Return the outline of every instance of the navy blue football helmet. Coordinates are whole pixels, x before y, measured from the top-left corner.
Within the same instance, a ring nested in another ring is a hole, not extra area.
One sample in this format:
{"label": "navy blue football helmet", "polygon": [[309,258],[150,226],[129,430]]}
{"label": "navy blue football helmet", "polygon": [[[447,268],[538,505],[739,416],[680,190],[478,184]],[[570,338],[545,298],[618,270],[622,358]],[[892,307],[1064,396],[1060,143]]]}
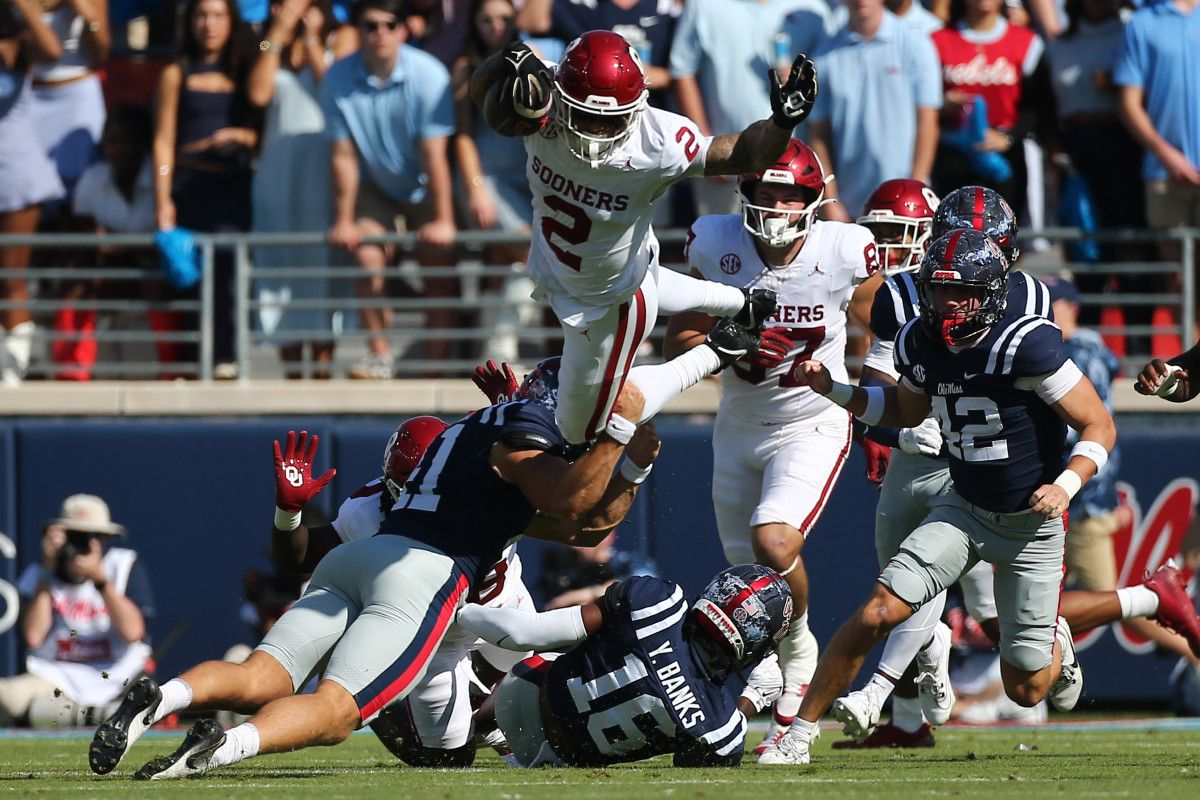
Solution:
{"label": "navy blue football helmet", "polygon": [[967,229],[983,232],[994,240],[1012,268],[1021,253],[1017,241],[1019,229],[1014,213],[1009,205],[999,193],[989,188],[978,186],[965,186],[950,192],[942,199],[933,216],[931,226],[931,239],[936,240],[955,229]]}
{"label": "navy blue football helmet", "polygon": [[779,641],[787,634],[793,613],[793,602],[789,586],[779,574],[770,568],[756,564],[744,564],[731,567],[719,573],[705,588],[688,613],[684,628],[684,636],[695,652],[702,666],[710,677],[751,668],[776,648]]}
{"label": "navy blue football helmet", "polygon": [[[932,337],[950,346],[961,346],[988,329],[999,320],[1005,309],[1009,266],[998,244],[984,233],[968,229],[957,229],[935,240],[925,253],[917,278],[921,322]],[[979,291],[980,303],[977,308],[946,313],[939,311],[934,301],[933,290],[938,285],[968,287]]]}
{"label": "navy blue football helmet", "polygon": [[536,364],[533,369],[525,377],[512,399],[517,400],[532,400],[552,408],[557,406],[559,382],[558,378],[561,365],[561,357],[556,356],[544,359]]}

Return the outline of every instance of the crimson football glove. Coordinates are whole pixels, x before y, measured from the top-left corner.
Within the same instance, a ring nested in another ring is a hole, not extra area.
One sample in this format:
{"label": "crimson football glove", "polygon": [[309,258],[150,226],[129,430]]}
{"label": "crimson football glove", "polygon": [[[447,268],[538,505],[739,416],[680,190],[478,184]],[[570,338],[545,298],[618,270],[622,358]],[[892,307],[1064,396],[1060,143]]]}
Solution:
{"label": "crimson football glove", "polygon": [[804,54],[799,54],[794,61],[785,82],[781,85],[774,68],[769,68],[770,96],[773,122],[781,128],[792,130],[806,119],[812,111],[818,92],[818,81],[814,62]]}
{"label": "crimson football glove", "polygon": [[519,383],[510,366],[504,361],[499,367],[493,360],[487,360],[485,364],[476,366],[472,380],[478,388],[482,391],[492,404],[506,402],[514,397],[519,388]]}
{"label": "crimson football glove", "polygon": [[749,359],[751,364],[755,366],[770,369],[779,365],[787,358],[793,346],[793,342],[788,333],[787,329],[780,327],[772,327],[763,329],[759,336],[759,351]]}
{"label": "crimson football glove", "polygon": [[276,505],[280,510],[293,513],[298,512],[329,483],[336,473],[336,469],[330,469],[318,479],[313,479],[312,470],[320,437],[314,434],[310,437],[307,431],[301,431],[298,439],[295,431],[289,431],[285,448],[281,454],[280,441],[274,440],[274,457],[276,481]]}
{"label": "crimson football glove", "polygon": [[854,439],[861,446],[866,463],[865,476],[868,481],[877,487],[881,486],[887,469],[890,463],[891,448],[876,442],[862,435],[857,424],[854,433]]}

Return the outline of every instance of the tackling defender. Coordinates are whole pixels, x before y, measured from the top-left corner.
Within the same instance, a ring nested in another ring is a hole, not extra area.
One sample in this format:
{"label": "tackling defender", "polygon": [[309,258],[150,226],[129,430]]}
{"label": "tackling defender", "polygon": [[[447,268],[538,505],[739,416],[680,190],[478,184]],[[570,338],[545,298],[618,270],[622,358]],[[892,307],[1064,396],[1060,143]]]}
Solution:
{"label": "tackling defender", "polygon": [[[918,279],[920,319],[907,323],[897,336],[895,365],[902,378],[896,387],[855,388],[835,381],[819,361],[805,363],[801,379],[871,425],[916,425],[935,412],[947,442],[953,486],[930,502],[932,511],[889,560],[868,600],[830,641],[795,723],[765,763],[806,764],[816,721],[854,678],[871,646],[983,559],[995,564],[997,612],[1000,623],[1001,673],[1007,695],[1020,705],[1032,706],[1048,695],[1058,709],[1072,709],[1083,688],[1068,623],[1057,615],[1065,533],[1062,518],[1071,497],[1105,462],[1116,437],[1114,422],[1091,385],[1065,354],[1059,329],[1044,318],[1004,307],[1009,265],[995,242],[975,230],[957,230],[935,241],[923,259]],[[1063,469],[1064,421],[1082,436]]]}
{"label": "tackling defender", "polygon": [[[546,765],[603,766],[673,753],[676,767],[737,766],[744,752],[747,717],[765,708],[781,691],[783,680],[773,654],[778,641],[785,637],[792,612],[790,590],[776,572],[760,565],[738,565],[718,573],[690,608],[681,586],[662,579],[640,576],[612,585],[598,603],[535,614],[467,605],[459,613],[459,623],[490,642],[519,648],[546,649],[569,648],[562,655],[536,655],[519,664],[494,691],[495,717],[521,767]],[[736,697],[730,679],[749,670],[745,689]]]}
{"label": "tackling defender", "polygon": [[[786,686],[774,709],[774,723],[757,752],[782,735],[792,721],[817,663],[818,645],[808,626],[808,579],[801,553],[806,537],[816,525],[848,457],[851,438],[850,416],[795,380],[792,374],[804,361],[817,356],[845,381],[846,309],[855,298],[870,303],[870,284],[862,284],[879,268],[872,234],[862,226],[814,218],[824,201],[826,178],[817,156],[803,142],[792,140],[779,160],[762,171],[741,176],[739,187],[743,214],[700,217],[691,227],[684,253],[694,276],[746,290],[763,288],[777,295],[780,306],[761,334],[762,347],[750,363],[736,365],[723,376],[723,392],[714,427],[712,493],[718,530],[728,564],[756,561],[778,571],[789,582],[796,615],[779,653]],[[699,312],[686,312],[670,318],[664,352],[667,358],[700,344],[713,319]]]}
{"label": "tackling defender", "polygon": [[[590,441],[610,423],[613,403],[628,375],[645,397],[647,418],[657,412],[679,381],[673,361],[630,371],[634,356],[658,315],[698,309],[714,316],[733,315],[742,326],[755,332],[776,307],[774,297],[762,292],[746,294],[735,287],[706,282],[659,267],[659,245],[650,226],[654,208],[671,184],[688,177],[741,174],[764,168],[781,156],[794,128],[808,116],[817,93],[817,76],[811,60],[799,55],[782,87],[771,69],[771,116],[736,134],[708,138],[687,118],[646,105],[648,92],[640,58],[624,38],[610,31],[591,31],[570,43],[553,72],[520,42],[486,60],[472,76],[469,93],[491,127],[508,135],[524,135],[528,174],[534,200],[534,235],[528,266],[539,296],[546,298],[562,325],[564,338],[561,398],[555,417],[568,443]],[[705,373],[717,370],[713,361]]]}

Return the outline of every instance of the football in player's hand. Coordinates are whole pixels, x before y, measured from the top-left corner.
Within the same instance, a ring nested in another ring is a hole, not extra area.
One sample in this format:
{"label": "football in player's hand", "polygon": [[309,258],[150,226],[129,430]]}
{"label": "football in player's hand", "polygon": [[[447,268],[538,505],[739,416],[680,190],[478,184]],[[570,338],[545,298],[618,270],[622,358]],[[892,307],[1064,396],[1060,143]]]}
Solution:
{"label": "football in player's hand", "polygon": [[[549,120],[549,96],[539,109],[533,110],[517,100],[516,94],[530,94],[529,77],[512,76],[504,80],[494,83],[488,90],[483,106],[483,113],[485,121],[491,129],[502,136],[513,137],[524,137],[540,131]],[[538,93],[536,87],[532,93]],[[522,82],[526,85],[517,85]]]}

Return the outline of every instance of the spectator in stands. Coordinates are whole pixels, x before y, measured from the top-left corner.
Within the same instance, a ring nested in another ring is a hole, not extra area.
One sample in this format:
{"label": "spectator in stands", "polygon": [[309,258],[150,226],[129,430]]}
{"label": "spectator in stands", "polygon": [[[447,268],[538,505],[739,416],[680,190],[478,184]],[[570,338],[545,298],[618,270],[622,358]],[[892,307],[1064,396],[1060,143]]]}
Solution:
{"label": "spectator in stands", "polygon": [[[320,98],[331,146],[334,209],[329,241],[350,251],[367,276],[359,282],[358,297],[377,302],[385,299],[384,267],[394,259],[394,247],[361,243],[362,237],[414,229],[418,242],[416,258],[424,267],[452,265],[455,228],[447,140],[454,130],[452,98],[448,71],[432,56],[404,43],[408,33],[402,22],[404,7],[400,0],[361,0],[355,7],[355,21],[363,44],[362,49],[330,67],[321,86]],[[354,379],[388,379],[394,374],[394,361],[387,335],[391,317],[390,310],[376,306],[360,311],[361,322],[370,335],[368,355],[348,373]],[[426,328],[436,331],[454,327],[458,319],[455,310],[438,306],[438,301],[458,296],[457,279],[427,276],[423,278],[425,296],[433,301],[426,312]],[[425,357],[433,364],[452,355],[453,341],[440,339],[427,340]]]}
{"label": "spectator in stands", "polygon": [[461,54],[467,37],[473,25],[473,16],[471,10],[474,0],[414,0],[410,2],[406,23],[410,32],[410,42],[434,56],[449,70]]}
{"label": "spectator in stands", "polygon": [[39,141],[55,164],[63,184],[70,190],[83,172],[99,155],[98,149],[106,118],[106,110],[100,79],[94,70],[106,61],[111,41],[107,0],[42,0],[42,19],[55,33],[62,45],[62,53],[57,59],[33,63],[33,112]]}
{"label": "spectator in stands", "polygon": [[[516,38],[515,8],[511,0],[475,0],[472,5],[472,27],[467,37],[463,53],[453,65],[452,82],[455,100],[456,128],[454,143],[456,160],[464,188],[463,216],[475,229],[500,231],[529,236],[532,211],[532,195],[525,171],[526,155],[522,139],[499,136],[484,122],[468,95],[470,77],[485,58],[505,47]],[[518,357],[517,334],[522,326],[536,325],[538,318],[536,306],[529,296],[534,287],[523,269],[530,249],[526,243],[518,245],[495,245],[485,249],[485,262],[490,265],[512,265],[513,273],[492,286],[506,299],[505,308],[483,311],[480,327],[492,331],[482,348],[483,356],[515,362]]]}
{"label": "spectator in stands", "polygon": [[[150,154],[153,128],[149,112],[140,106],[123,105],[111,109],[101,142],[102,159],[89,166],[80,177],[72,198],[73,227],[97,233],[145,233],[155,231],[155,195]],[[54,329],[71,337],[54,340],[51,359],[58,365],[57,380],[90,380],[95,363],[146,362],[154,358],[140,343],[117,341],[98,343],[95,333],[99,330],[144,330],[147,324],[144,314],[133,311],[103,311],[75,306],[75,301],[110,300],[162,300],[161,281],[102,280],[89,277],[66,286],[61,295],[66,302],[56,315]],[[153,253],[147,249],[106,246],[96,253],[96,266],[155,269],[158,265]],[[169,361],[169,348],[160,354],[162,361]],[[135,377],[144,377],[144,373],[134,373]]]}
{"label": "spectator in stands", "polygon": [[[62,198],[64,190],[53,164],[39,143],[33,118],[32,97],[28,74],[32,62],[58,59],[62,51],[61,44],[54,32],[42,19],[38,5],[32,0],[14,0],[0,4],[0,234],[30,234],[37,228],[41,204]],[[29,365],[35,328],[28,306],[0,309],[0,384],[9,385],[19,383]],[[0,299],[12,303],[23,303],[28,301],[28,284],[23,275],[30,258],[30,247],[8,247],[0,249],[0,270],[4,271],[0,285]]]}
{"label": "spectator in stands", "polygon": [[[180,58],[162,72],[157,94],[154,145],[157,226],[161,231],[179,227],[204,232],[249,231],[251,222],[251,160],[258,144],[258,116],[247,99],[246,84],[251,62],[252,36],[241,20],[234,0],[188,0],[184,15],[184,38]],[[233,264],[231,254],[220,250],[214,263],[214,378],[231,379],[238,375],[233,350]]]}
{"label": "spectator in stands", "polygon": [[1121,117],[1134,137],[1146,150],[1141,174],[1145,180],[1145,207],[1148,224],[1158,229],[1181,225],[1200,227],[1200,126],[1196,119],[1195,105],[1200,95],[1200,60],[1196,56],[1200,46],[1200,0],[1165,0],[1139,8],[1128,23],[1112,76],[1118,88]]}
{"label": "spectator in stands", "polygon": [[937,116],[942,100],[937,57],[929,37],[912,29],[884,8],[883,0],[846,0],[849,16],[848,23],[818,49],[816,64],[822,87],[809,122],[811,145],[828,170],[838,177],[829,184],[829,193],[840,200],[852,217],[859,214],[871,192],[883,181],[894,178],[914,178],[928,183],[938,132]]}
{"label": "spectator in stands", "polygon": [[[1060,145],[1088,187],[1100,228],[1135,228],[1145,226],[1143,189],[1139,169],[1143,154],[1141,148],[1119,120],[1116,88],[1112,80],[1112,70],[1125,33],[1118,0],[1067,0],[1068,25],[1062,37],[1048,42],[1046,55],[1057,105]],[[1141,260],[1140,246],[1102,244],[1103,260]],[[1075,279],[1084,293],[1101,293],[1114,282],[1113,276],[1078,274]],[[1152,290],[1140,276],[1121,275],[1120,288],[1126,290]],[[1084,320],[1092,323],[1099,317],[1091,312]]]}
{"label": "spectator in stands", "polygon": [[[1004,16],[1004,0],[953,0],[949,25],[932,35],[942,66],[945,94],[942,121],[945,138],[970,125],[970,115],[983,112],[980,100],[986,108],[981,140],[968,145],[943,142],[938,148],[933,174],[934,189],[941,195],[964,185],[985,185],[1001,193],[1020,217],[1027,206],[1026,193],[1027,173],[1023,141],[1038,122],[1045,124],[1053,116],[1053,100],[1046,68],[1042,65],[1043,41],[1029,28],[1009,23]],[[1000,154],[1004,160],[997,164],[995,159],[979,158],[977,154]]]}
{"label": "spectator in stands", "polygon": [[905,24],[923,34],[930,35],[943,27],[945,23],[938,17],[925,8],[919,0],[885,0],[885,4],[888,10],[898,17]]}
{"label": "spectator in stands", "polygon": [[664,98],[661,92],[670,85],[670,78],[667,67],[672,40],[682,4],[671,0],[589,0],[525,0],[517,16],[519,29],[533,36],[547,36],[568,43],[589,30],[611,30],[623,36],[638,53],[645,69],[652,104],[661,105]]}
{"label": "spectator in stands", "polygon": [[[1097,591],[1111,591],[1117,588],[1116,556],[1112,538],[1121,525],[1117,513],[1118,501],[1115,484],[1120,468],[1120,451],[1118,447],[1113,450],[1105,467],[1073,498],[1069,509],[1065,556],[1069,579],[1079,588]],[[1054,275],[1043,279],[1048,286],[1056,324],[1061,328],[1069,356],[1096,388],[1098,394],[1112,414],[1111,385],[1121,368],[1118,359],[1105,345],[1098,333],[1078,326],[1080,305],[1078,288],[1069,280]],[[1078,434],[1073,431],[1068,431],[1066,452],[1077,443]]]}
{"label": "spectator in stands", "polygon": [[[693,120],[706,136],[736,133],[761,117],[769,102],[766,69],[788,63],[799,51],[813,55],[812,44],[823,38],[830,24],[830,12],[824,0],[686,0],[675,31],[669,57],[670,77],[674,80],[681,113]],[[735,182],[728,177],[691,182],[699,215],[741,213]],[[793,17],[787,59],[776,58],[775,39],[788,15]],[[827,76],[821,73],[822,93]]]}
{"label": "spectator in stands", "polygon": [[[248,97],[254,106],[266,109],[262,150],[253,184],[253,227],[256,232],[311,232],[326,229],[331,215],[329,171],[321,167],[329,162],[329,144],[324,134],[325,122],[317,96],[331,53],[334,19],[328,0],[285,0],[272,3],[270,24],[248,82]],[[306,377],[301,366],[306,345],[310,350],[314,378],[329,379],[333,352],[334,311],[330,308],[295,308],[292,302],[329,300],[339,287],[328,278],[269,278],[264,272],[273,268],[291,269],[307,266],[325,270],[331,263],[328,246],[258,247],[253,255],[261,276],[255,286],[260,303],[259,322],[264,333],[275,336],[288,378]],[[326,332],[322,334],[289,335],[289,331]]]}
{"label": "spectator in stands", "polygon": [[126,529],[111,521],[108,505],[95,495],[75,494],[64,500],[59,516],[43,527],[41,562],[30,564],[17,582],[21,601],[20,633],[28,650],[25,673],[0,680],[0,728],[28,722],[76,726],[85,724],[85,708],[101,708],[119,698],[127,684],[142,672],[151,653],[146,639],[146,619],[155,615],[147,575],[134,550],[111,545]]}

